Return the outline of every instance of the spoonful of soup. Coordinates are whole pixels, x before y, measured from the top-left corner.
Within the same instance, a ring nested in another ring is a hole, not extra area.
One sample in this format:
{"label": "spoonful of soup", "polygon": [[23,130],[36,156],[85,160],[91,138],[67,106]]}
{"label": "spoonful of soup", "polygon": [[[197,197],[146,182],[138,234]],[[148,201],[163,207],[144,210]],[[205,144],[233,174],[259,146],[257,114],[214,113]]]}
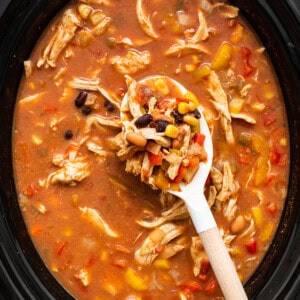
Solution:
{"label": "spoonful of soup", "polygon": [[[136,175],[140,175],[141,181],[149,185],[154,189],[160,189],[181,198],[185,203],[196,230],[200,237],[219,284],[226,299],[247,299],[246,295],[231,259],[227,251],[205,197],[204,188],[212,165],[213,155],[213,147],[209,128],[203,115],[203,110],[196,96],[179,83],[171,78],[164,76],[152,76],[144,78],[138,82],[128,76],[126,78],[128,90],[124,97],[121,105],[120,114],[122,125],[122,139],[126,146],[119,157],[127,160],[126,171]],[[135,155],[138,151],[142,155]]]}

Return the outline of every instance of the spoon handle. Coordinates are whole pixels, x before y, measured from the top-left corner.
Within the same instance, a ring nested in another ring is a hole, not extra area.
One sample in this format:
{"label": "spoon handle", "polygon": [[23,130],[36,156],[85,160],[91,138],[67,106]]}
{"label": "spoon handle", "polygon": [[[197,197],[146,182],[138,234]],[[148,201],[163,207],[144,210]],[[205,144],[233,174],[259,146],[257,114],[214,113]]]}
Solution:
{"label": "spoon handle", "polygon": [[220,235],[218,228],[215,227],[199,233],[202,242],[205,250],[207,254],[221,289],[226,300],[241,300],[248,299],[241,282],[236,272],[235,267],[227,251],[223,241]]}

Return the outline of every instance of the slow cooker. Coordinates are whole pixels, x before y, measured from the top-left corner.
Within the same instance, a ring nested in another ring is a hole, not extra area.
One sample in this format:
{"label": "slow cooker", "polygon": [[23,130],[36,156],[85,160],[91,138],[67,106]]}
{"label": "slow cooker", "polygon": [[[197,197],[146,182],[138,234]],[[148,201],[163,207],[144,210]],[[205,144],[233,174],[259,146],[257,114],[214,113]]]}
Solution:
{"label": "slow cooker", "polygon": [[[1,20],[0,25],[0,179],[0,299],[73,299],[70,295],[63,289],[46,268],[35,249],[29,237],[18,205],[13,176],[11,136],[15,101],[19,83],[23,70],[23,61],[27,59],[39,37],[56,13],[66,4],[69,0],[1,0],[0,7]],[[273,242],[264,259],[245,286],[246,291],[250,299],[266,300],[281,299],[291,300],[300,299],[300,141],[300,0],[231,0],[233,4],[239,7],[241,12],[253,27],[264,44],[278,76],[285,102],[289,125],[291,161],[288,193],[286,203],[278,230]]]}

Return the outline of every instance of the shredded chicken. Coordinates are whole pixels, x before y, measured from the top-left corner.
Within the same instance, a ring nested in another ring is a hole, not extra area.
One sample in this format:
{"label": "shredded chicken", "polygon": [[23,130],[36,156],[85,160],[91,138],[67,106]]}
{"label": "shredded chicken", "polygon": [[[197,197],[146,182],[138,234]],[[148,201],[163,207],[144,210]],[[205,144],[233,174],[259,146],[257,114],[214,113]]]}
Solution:
{"label": "shredded chicken", "polygon": [[58,25],[54,34],[45,48],[42,52],[42,56],[38,59],[37,66],[39,68],[45,65],[45,68],[52,67],[56,67],[56,61],[58,57],[63,50],[67,45],[73,38],[77,29],[80,25],[80,19],[75,10],[71,9],[65,10],[65,12],[59,24]]}
{"label": "shredded chicken", "polygon": [[100,79],[98,78],[91,79],[75,77],[69,82],[69,86],[75,89],[85,90],[94,91],[98,91],[99,89]]}
{"label": "shredded chicken", "polygon": [[90,175],[90,165],[88,161],[85,157],[81,156],[77,156],[74,158],[65,158],[61,157],[58,161],[55,156],[52,162],[56,165],[61,167],[57,170],[49,174],[46,180],[46,188],[50,184],[61,183],[71,185],[75,185]]}
{"label": "shredded chicken", "polygon": [[173,44],[165,53],[165,55],[170,56],[175,56],[180,57],[183,55],[194,53],[203,53],[207,54],[209,53],[207,49],[206,49],[202,46],[198,44],[192,43],[187,43],[187,42],[183,40],[179,40],[177,44]]}
{"label": "shredded chicken", "polygon": [[192,238],[192,243],[190,249],[191,256],[193,260],[193,272],[195,276],[198,276],[200,273],[201,261],[204,259],[208,259],[199,236],[195,236],[193,237]]}
{"label": "shredded chicken", "polygon": [[218,112],[219,111],[221,124],[224,130],[225,134],[226,140],[229,144],[233,144],[234,142],[234,138],[232,130],[231,119],[228,104],[227,96],[222,86],[218,76],[215,71],[211,71],[209,75],[207,77],[206,83],[207,89],[214,100],[212,102]]}
{"label": "shredded chicken", "polygon": [[151,37],[156,38],[158,38],[158,36],[156,32],[154,31],[153,26],[148,15],[147,17],[143,9],[143,0],[137,0],[136,7],[136,12],[139,23],[142,29],[145,33]]}
{"label": "shredded chicken", "polygon": [[207,39],[209,35],[209,34],[205,17],[204,17],[203,13],[199,8],[198,10],[198,14],[199,26],[197,30],[193,36],[191,37],[193,38],[188,39],[188,42],[194,44],[198,43],[199,41],[203,41]]}
{"label": "shredded chicken", "polygon": [[147,51],[140,52],[140,51],[135,50],[131,49],[133,50],[128,50],[124,57],[118,56],[116,56],[111,59],[111,63],[119,73],[124,74],[134,74],[146,68],[150,63],[151,57],[149,52]]}
{"label": "shredded chicken", "polygon": [[246,121],[248,123],[252,124],[256,124],[256,120],[252,117],[245,113],[231,113],[231,117],[235,119],[240,119]]}
{"label": "shredded chicken", "polygon": [[44,95],[48,92],[41,92],[30,96],[28,96],[19,100],[18,102],[18,106],[19,105],[29,104],[28,103],[34,104],[40,101],[43,95]]}
{"label": "shredded chicken", "polygon": [[144,241],[142,245],[135,253],[135,258],[136,262],[142,265],[150,265],[155,259],[158,255],[156,249],[159,247],[163,247],[169,243],[169,242],[184,233],[185,227],[176,225],[172,223],[166,223],[154,229],[148,236]]}
{"label": "shredded chicken", "polygon": [[97,210],[92,208],[86,207],[79,207],[79,209],[81,213],[81,218],[86,221],[94,225],[96,228],[100,230],[107,235],[115,238],[119,236],[117,232],[111,229],[109,225],[103,218]]}
{"label": "shredded chicken", "polygon": [[78,271],[80,272],[78,272],[74,275],[75,279],[81,280],[80,281],[84,287],[86,287],[90,285],[91,280],[90,275],[87,269],[85,268],[83,268]]}
{"label": "shredded chicken", "polygon": [[33,69],[33,65],[31,60],[27,60],[29,61],[24,61],[24,65],[25,77],[28,78],[32,75]]}
{"label": "shredded chicken", "polygon": [[137,223],[143,227],[148,228],[153,228],[159,226],[168,221],[179,220],[188,218],[189,215],[185,205],[183,201],[179,200],[173,204],[173,206],[166,210],[162,212],[160,217],[155,217],[154,219],[150,220],[137,220]]}
{"label": "shredded chicken", "polygon": [[92,114],[90,115],[89,115],[86,121],[85,128],[85,133],[87,133],[91,131],[92,125],[98,126],[101,125],[118,128],[121,128],[122,125],[120,119],[117,117],[109,118],[96,114]]}

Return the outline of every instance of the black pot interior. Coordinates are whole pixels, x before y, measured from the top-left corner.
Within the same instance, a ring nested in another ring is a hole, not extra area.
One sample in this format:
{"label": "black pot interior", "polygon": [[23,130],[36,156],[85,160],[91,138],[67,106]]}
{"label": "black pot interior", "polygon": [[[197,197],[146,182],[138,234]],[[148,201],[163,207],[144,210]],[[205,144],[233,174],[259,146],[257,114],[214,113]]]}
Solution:
{"label": "black pot interior", "polygon": [[[13,120],[14,106],[19,84],[23,70],[23,61],[28,58],[35,44],[45,28],[60,9],[70,1],[67,0],[14,0],[10,5],[1,21],[0,36],[1,55],[0,60],[1,69],[0,74],[0,126],[1,130],[0,141],[1,148],[0,159],[0,246],[0,275],[3,279],[1,291],[5,291],[8,287],[12,287],[7,291],[12,298],[49,299],[72,299],[69,295],[56,281],[44,265],[36,251],[27,233],[18,204],[14,182],[12,159],[12,146],[11,139]],[[299,178],[300,170],[300,144],[299,127],[300,103],[299,99],[300,91],[300,57],[298,52],[300,48],[300,36],[299,23],[293,23],[287,4],[282,1],[274,1],[271,9],[266,1],[233,0],[233,4],[239,7],[242,13],[254,28],[264,44],[277,73],[285,101],[289,124],[291,161],[288,196],[276,236],[265,258],[256,271],[245,286],[248,296],[253,299],[275,299],[288,292],[275,287],[282,278],[281,272],[289,272],[288,277],[298,281],[299,261],[291,260],[282,265],[282,260],[286,259],[296,251],[289,244],[300,244],[299,214],[300,182]],[[270,290],[277,292],[270,298]],[[285,20],[285,27],[280,26]],[[290,36],[295,37],[292,43]],[[294,269],[289,269],[292,264]],[[275,14],[280,11],[280,15]]]}

